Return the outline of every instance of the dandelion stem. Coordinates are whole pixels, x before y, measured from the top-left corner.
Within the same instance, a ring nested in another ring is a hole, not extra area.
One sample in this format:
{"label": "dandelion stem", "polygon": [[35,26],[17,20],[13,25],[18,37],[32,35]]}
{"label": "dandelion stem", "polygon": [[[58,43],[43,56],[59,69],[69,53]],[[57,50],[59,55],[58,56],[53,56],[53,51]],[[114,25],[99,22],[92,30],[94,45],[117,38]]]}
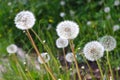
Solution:
{"label": "dandelion stem", "polygon": [[13,54],[13,58],[16,64],[18,72],[19,72],[22,77],[26,80],[28,80],[27,76],[26,75],[20,65],[17,59],[15,54]]}
{"label": "dandelion stem", "polygon": [[75,63],[78,76],[79,80],[82,80],[80,73],[80,72],[77,61],[75,56],[74,47],[73,40],[70,40],[70,45],[73,55]]}
{"label": "dandelion stem", "polygon": [[[58,62],[53,55],[51,50],[49,46],[47,44],[43,43],[42,39],[40,38],[36,32],[32,29],[31,30],[38,39],[42,44],[46,50],[48,52],[49,52],[50,55],[55,62],[55,64],[53,65],[59,66],[61,64],[59,63]],[[60,69],[56,70],[59,71],[59,70]],[[60,71],[59,73],[61,74]]]}
{"label": "dandelion stem", "polygon": [[93,71],[85,57],[82,55],[84,60],[85,61],[87,65],[90,70],[90,72],[92,76],[93,80],[95,80],[95,78],[93,74]]}
{"label": "dandelion stem", "polygon": [[106,51],[107,53],[107,61],[110,71],[112,78],[112,80],[114,80],[113,75],[112,69],[110,64],[109,55],[108,51]]}
{"label": "dandelion stem", "polygon": [[53,79],[54,80],[56,80],[55,76],[53,75],[51,70],[45,63],[45,61],[42,56],[41,56],[39,51],[38,50],[38,49],[35,44],[29,32],[29,30],[26,30],[28,38],[29,38],[36,52],[38,56],[40,56],[41,59],[44,63],[44,65],[46,69],[49,73]]}
{"label": "dandelion stem", "polygon": [[103,80],[104,78],[103,72],[102,69],[98,60],[96,60],[98,67],[99,68],[102,79]]}
{"label": "dandelion stem", "polygon": [[67,65],[67,62],[65,58],[65,49],[63,48],[64,59],[65,61],[66,69],[66,73],[68,69]]}

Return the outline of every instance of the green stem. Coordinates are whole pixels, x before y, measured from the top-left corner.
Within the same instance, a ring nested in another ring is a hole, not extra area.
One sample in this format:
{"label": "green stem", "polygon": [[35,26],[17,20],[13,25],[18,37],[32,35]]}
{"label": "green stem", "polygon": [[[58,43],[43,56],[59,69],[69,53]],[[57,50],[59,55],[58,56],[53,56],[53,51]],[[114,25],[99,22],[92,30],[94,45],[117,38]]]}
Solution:
{"label": "green stem", "polygon": [[111,65],[110,64],[109,55],[108,51],[106,51],[107,53],[107,61],[110,71],[112,78],[112,80],[114,80],[112,69]]}
{"label": "green stem", "polygon": [[73,54],[74,60],[76,67],[77,72],[79,80],[82,80],[80,73],[80,72],[77,61],[75,56],[74,47],[73,40],[70,40],[70,46]]}
{"label": "green stem", "polygon": [[14,62],[15,60],[16,66],[19,68],[17,68],[20,73],[24,78],[26,80],[28,80],[28,78],[27,78],[25,73],[24,72],[17,59],[15,54],[13,54]]}
{"label": "green stem", "polygon": [[66,73],[68,69],[67,65],[67,62],[65,58],[65,49],[63,48],[64,59],[65,61],[66,69]]}
{"label": "green stem", "polygon": [[[37,38],[42,44],[46,50],[50,55],[53,60],[54,60],[55,64],[53,65],[57,65],[55,66],[59,67],[60,63],[58,63],[58,62],[53,55],[53,54],[50,48],[47,44],[43,43],[42,39],[41,39],[37,33],[32,29],[31,30]],[[57,67],[57,73],[58,71],[60,75],[61,74],[58,68]]]}
{"label": "green stem", "polygon": [[95,78],[93,74],[93,71],[85,57],[82,55],[84,60],[86,63],[90,71],[91,77],[92,75],[93,80],[95,80]]}
{"label": "green stem", "polygon": [[104,78],[103,72],[98,60],[96,60],[98,67],[99,68],[102,79],[103,80]]}
{"label": "green stem", "polygon": [[45,61],[42,56],[41,56],[39,51],[35,44],[35,43],[29,32],[29,30],[26,30],[27,34],[27,35],[33,46],[37,54],[41,59],[44,63],[45,68],[49,73],[51,76],[53,80],[56,80],[56,78],[53,74],[51,70],[47,65],[46,63],[45,65]]}

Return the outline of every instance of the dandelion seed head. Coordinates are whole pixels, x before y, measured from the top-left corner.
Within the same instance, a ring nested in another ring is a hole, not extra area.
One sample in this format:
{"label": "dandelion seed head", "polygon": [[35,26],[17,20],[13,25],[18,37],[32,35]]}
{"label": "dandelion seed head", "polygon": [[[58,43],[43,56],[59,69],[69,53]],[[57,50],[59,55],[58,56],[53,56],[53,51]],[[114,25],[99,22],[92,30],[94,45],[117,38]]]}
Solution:
{"label": "dandelion seed head", "polygon": [[7,48],[6,48],[8,53],[13,54],[11,53],[16,53],[18,49],[16,45],[14,44],[9,45]]}
{"label": "dandelion seed head", "polygon": [[66,54],[65,58],[67,62],[73,62],[74,61],[74,57],[72,53],[70,52]]}
{"label": "dandelion seed head", "polygon": [[61,18],[65,17],[66,14],[63,12],[61,12],[60,15],[60,17],[63,17]]}
{"label": "dandelion seed head", "polygon": [[10,2],[8,2],[8,6],[11,6],[13,4]]}
{"label": "dandelion seed head", "polygon": [[114,24],[113,29],[114,32],[120,29],[120,26],[119,25],[115,25]]}
{"label": "dandelion seed head", "polygon": [[56,41],[56,46],[59,48],[64,48],[68,46],[68,40],[66,39],[58,38]]}
{"label": "dandelion seed head", "polygon": [[81,66],[81,69],[85,69],[85,66]]}
{"label": "dandelion seed head", "polygon": [[85,46],[83,50],[83,52],[86,58],[91,61],[94,61],[101,58],[103,56],[104,52],[104,48],[99,42],[95,41],[90,41],[92,42],[88,42]]}
{"label": "dandelion seed head", "polygon": [[100,43],[105,47],[103,48],[107,51],[111,51],[115,49],[114,48],[116,47],[116,42],[115,38],[111,37],[113,36],[106,36],[108,35],[104,36],[100,39]]}
{"label": "dandelion seed head", "polygon": [[93,23],[91,21],[87,21],[87,25],[89,26]]}
{"label": "dandelion seed head", "polygon": [[120,5],[120,1],[119,0],[115,0],[114,2],[114,6],[119,6]]}
{"label": "dandelion seed head", "polygon": [[61,6],[64,6],[65,5],[65,1],[61,0],[60,3]]}
{"label": "dandelion seed head", "polygon": [[72,39],[76,38],[79,32],[79,26],[77,25],[78,24],[72,21],[71,21],[66,20],[61,22],[57,25],[57,29],[56,29],[58,36],[64,39]]}
{"label": "dandelion seed head", "polygon": [[110,7],[105,7],[104,10],[105,13],[109,13],[110,11]]}
{"label": "dandelion seed head", "polygon": [[15,20],[14,20],[17,28],[23,30],[29,29],[32,28],[35,23],[35,18],[32,12],[28,11],[22,11],[20,12],[16,15]]}
{"label": "dandelion seed head", "polygon": [[[50,57],[48,53],[42,53],[40,54],[46,63],[50,60]],[[38,57],[38,62],[42,64],[44,63],[40,57],[39,55]]]}

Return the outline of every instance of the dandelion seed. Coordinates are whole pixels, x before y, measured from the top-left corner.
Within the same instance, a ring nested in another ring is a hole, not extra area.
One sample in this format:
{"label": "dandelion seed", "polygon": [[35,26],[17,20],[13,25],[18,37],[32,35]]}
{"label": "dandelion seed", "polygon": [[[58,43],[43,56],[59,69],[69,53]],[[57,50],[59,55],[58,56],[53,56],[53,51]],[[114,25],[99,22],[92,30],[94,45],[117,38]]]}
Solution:
{"label": "dandelion seed", "polygon": [[47,40],[43,40],[43,43],[47,42],[45,41]]}
{"label": "dandelion seed", "polygon": [[107,51],[111,51],[115,49],[114,48],[116,47],[116,42],[115,38],[114,38],[111,36],[104,36],[100,39],[100,43],[105,47],[103,48]]}
{"label": "dandelion seed", "polygon": [[66,14],[63,12],[61,12],[60,15],[60,17],[63,17],[61,18],[65,17]]}
{"label": "dandelion seed", "polygon": [[119,25],[115,25],[114,24],[113,29],[114,32],[120,29],[120,26]]}
{"label": "dandelion seed", "polygon": [[57,79],[60,80],[62,79]]}
{"label": "dandelion seed", "polygon": [[93,23],[91,21],[87,21],[87,25],[89,26]]}
{"label": "dandelion seed", "polygon": [[70,68],[70,72],[71,71],[74,69]]}
{"label": "dandelion seed", "polygon": [[12,44],[7,47],[7,52],[11,54],[14,53],[16,53],[18,49],[16,45],[14,44]]}
{"label": "dandelion seed", "polygon": [[[50,60],[50,57],[48,53],[43,53],[39,54],[41,55],[46,63]],[[42,64],[44,63],[40,57],[39,55],[38,57],[38,62]]]}
{"label": "dandelion seed", "polygon": [[23,64],[26,65],[26,62],[24,60]]}
{"label": "dandelion seed", "polygon": [[105,13],[109,13],[110,11],[110,7],[105,7],[104,10]]}
{"label": "dandelion seed", "polygon": [[61,22],[57,25],[57,29],[56,29],[58,36],[64,39],[72,39],[76,38],[79,32],[79,26],[77,25],[78,24],[72,21],[71,21],[66,20]]}
{"label": "dandelion seed", "polygon": [[63,1],[60,1],[60,5],[63,6],[65,5],[65,1],[61,0]]}
{"label": "dandelion seed", "polygon": [[85,66],[81,66],[81,69],[85,69]]}
{"label": "dandelion seed", "polygon": [[8,2],[8,6],[11,6],[12,3],[10,2]]}
{"label": "dandelion seed", "polygon": [[88,42],[85,46],[83,50],[83,52],[86,58],[91,61],[94,61],[101,58],[103,56],[104,52],[104,48],[99,42],[95,41],[90,41],[92,42]]}
{"label": "dandelion seed", "polygon": [[59,48],[64,48],[68,46],[68,40],[66,39],[58,38],[56,41],[56,46]]}
{"label": "dandelion seed", "polygon": [[78,51],[79,50],[82,48],[78,47]]}
{"label": "dandelion seed", "polygon": [[114,6],[119,6],[120,5],[120,1],[119,0],[115,0],[114,2]]}
{"label": "dandelion seed", "polygon": [[74,61],[74,57],[72,53],[70,52],[71,53],[67,53],[65,57],[65,58],[67,62],[73,62]]}
{"label": "dandelion seed", "polygon": [[16,15],[15,20],[14,20],[17,28],[23,30],[29,29],[32,28],[35,23],[35,18],[32,12],[28,11],[22,11],[20,12]]}

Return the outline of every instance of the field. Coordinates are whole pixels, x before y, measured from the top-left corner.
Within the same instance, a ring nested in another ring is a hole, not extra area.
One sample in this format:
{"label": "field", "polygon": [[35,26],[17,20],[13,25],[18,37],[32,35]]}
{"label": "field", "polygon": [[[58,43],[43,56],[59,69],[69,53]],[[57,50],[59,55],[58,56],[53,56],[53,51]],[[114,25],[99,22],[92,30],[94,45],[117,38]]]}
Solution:
{"label": "field", "polygon": [[[120,0],[0,0],[0,80],[119,80],[120,78]],[[61,40],[57,42],[58,39],[62,39]]]}

